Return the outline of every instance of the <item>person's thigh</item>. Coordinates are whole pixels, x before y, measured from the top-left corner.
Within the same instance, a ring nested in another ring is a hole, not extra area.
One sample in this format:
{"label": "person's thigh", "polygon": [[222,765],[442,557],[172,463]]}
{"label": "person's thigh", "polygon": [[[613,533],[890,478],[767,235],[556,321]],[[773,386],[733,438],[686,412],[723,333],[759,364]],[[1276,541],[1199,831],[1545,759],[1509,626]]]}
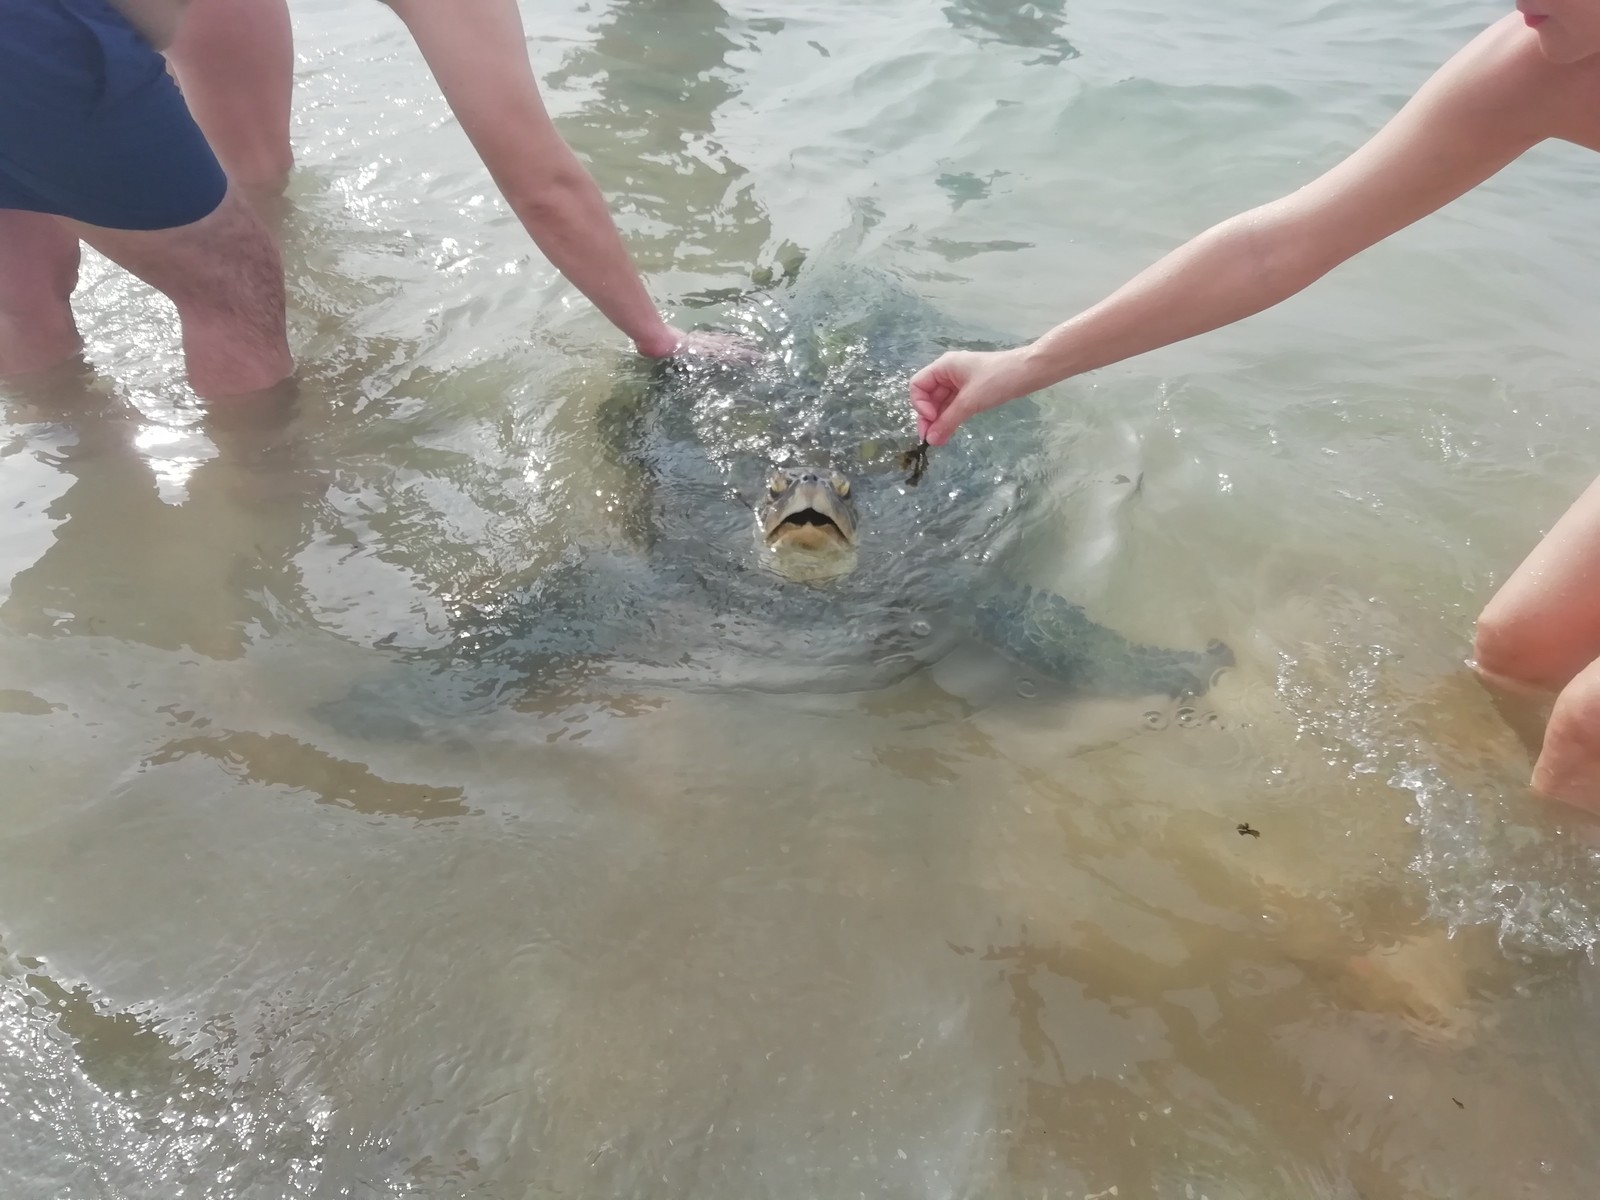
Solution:
{"label": "person's thigh", "polygon": [[1600,482],[1598,478],[1556,523],[1488,603],[1479,620],[1474,652],[1478,669],[1493,680],[1553,691],[1561,690],[1600,655]]}
{"label": "person's thigh", "polygon": [[75,355],[82,346],[69,302],[77,281],[80,250],[78,237],[58,218],[33,212],[0,208],[0,375],[28,373],[56,365]]}
{"label": "person's thigh", "polygon": [[254,191],[280,191],[293,162],[290,127],[293,74],[293,44],[290,17],[285,0],[194,0],[186,12],[177,37],[167,53],[177,73],[188,106],[232,181]]}

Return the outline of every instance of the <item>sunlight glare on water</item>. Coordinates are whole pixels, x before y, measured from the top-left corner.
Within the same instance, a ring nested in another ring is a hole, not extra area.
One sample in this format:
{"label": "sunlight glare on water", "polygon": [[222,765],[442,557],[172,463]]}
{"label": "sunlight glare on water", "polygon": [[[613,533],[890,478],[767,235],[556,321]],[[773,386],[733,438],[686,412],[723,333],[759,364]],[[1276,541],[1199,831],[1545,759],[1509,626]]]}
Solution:
{"label": "sunlight glare on water", "polygon": [[[1599,1161],[1600,833],[1529,798],[1524,747],[1464,665],[1478,608],[1594,471],[1593,161],[1571,148],[1542,147],[1485,187],[1253,322],[1052,388],[1020,447],[993,413],[966,435],[1014,458],[969,479],[936,450],[918,503],[987,496],[970,529],[1020,529],[1019,570],[1135,642],[1197,650],[1218,639],[1236,659],[1203,697],[1068,696],[1040,674],[968,647],[880,688],[668,686],[696,617],[624,603],[648,547],[753,545],[748,528],[654,528],[653,497],[686,494],[611,451],[616,399],[639,374],[613,332],[551,269],[501,202],[391,13],[353,0],[297,2],[296,155],[282,226],[301,396],[287,413],[204,412],[183,389],[173,310],[96,258],[77,295],[88,368],[0,391],[0,813],[0,1192],[9,1197],[828,1196],[1367,1200],[1589,1197]],[[841,264],[889,276],[952,323],[1020,340],[1071,314],[1207,223],[1292,189],[1354,147],[1499,6],[1469,0],[1203,5],[600,0],[523,6],[531,54],[562,132],[590,165],[656,295],[679,319],[770,318],[775,361],[798,372],[804,343],[751,289]],[[599,641],[520,672],[506,665],[502,625],[596,563],[621,580],[559,632],[654,639],[658,671],[627,673]],[[759,414],[725,412],[721,449],[733,460],[786,434]],[[930,613],[901,613],[912,656],[946,645]],[[730,645],[764,628],[748,612],[718,611]],[[823,367],[844,372],[869,351],[846,338]]]}

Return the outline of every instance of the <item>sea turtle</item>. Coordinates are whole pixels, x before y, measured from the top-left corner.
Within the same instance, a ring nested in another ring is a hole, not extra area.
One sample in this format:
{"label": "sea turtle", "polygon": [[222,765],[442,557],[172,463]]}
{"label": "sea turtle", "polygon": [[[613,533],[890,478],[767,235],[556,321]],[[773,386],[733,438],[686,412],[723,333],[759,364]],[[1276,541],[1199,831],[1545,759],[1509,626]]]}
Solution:
{"label": "sea turtle", "polygon": [[756,350],[751,362],[698,359],[628,373],[598,410],[601,439],[621,476],[620,535],[605,545],[583,545],[527,583],[457,609],[449,655],[457,680],[476,679],[484,690],[560,691],[575,675],[690,688],[841,692],[881,689],[943,658],[965,642],[985,645],[1021,665],[1023,673],[1087,696],[1199,695],[1233,658],[1221,642],[1193,651],[1140,645],[1089,619],[1082,608],[1060,595],[1028,585],[1011,567],[1046,494],[1035,413],[1024,400],[986,417],[931,454],[921,486],[909,487],[899,457],[914,442],[905,390],[910,372],[944,347],[974,342],[889,278],[861,271],[825,275],[806,271],[792,284],[733,304],[720,321]]}

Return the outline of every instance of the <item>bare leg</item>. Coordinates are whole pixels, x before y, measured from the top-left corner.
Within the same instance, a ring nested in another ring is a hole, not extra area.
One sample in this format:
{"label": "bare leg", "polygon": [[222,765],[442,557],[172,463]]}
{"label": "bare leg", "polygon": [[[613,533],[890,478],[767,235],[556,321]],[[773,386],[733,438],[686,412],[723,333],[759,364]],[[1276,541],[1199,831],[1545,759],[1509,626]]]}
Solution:
{"label": "bare leg", "polygon": [[0,376],[34,372],[67,361],[82,348],[70,304],[70,297],[77,283],[80,249],[77,235],[55,216],[0,208]]}
{"label": "bare leg", "polygon": [[169,297],[179,312],[190,384],[205,399],[260,392],[286,379],[294,368],[286,340],[285,291],[281,260],[274,239],[239,191],[231,186],[220,206],[205,217],[188,225],[157,231],[114,230],[75,222],[68,223],[81,239]]}
{"label": "bare leg", "polygon": [[174,68],[190,110],[231,180],[252,193],[281,192],[294,161],[289,136],[293,75],[293,44],[289,12],[285,0],[193,0],[167,55]]}
{"label": "bare leg", "polygon": [[1580,672],[1561,692],[1557,699],[1546,730],[1543,747],[1534,768],[1531,785],[1540,794],[1600,813],[1600,659]]}
{"label": "bare leg", "polygon": [[1475,644],[1475,658],[1478,671],[1491,680],[1525,690],[1558,692],[1600,655],[1600,482],[1598,478],[1558,521],[1489,602],[1479,619]]}
{"label": "bare leg", "polygon": [[[1600,480],[1596,480],[1558,521],[1490,601],[1479,620],[1475,644],[1475,665],[1536,755],[1532,786],[1544,795],[1600,811],[1600,627]],[[1540,745],[1530,724],[1551,693],[1558,693]]]}

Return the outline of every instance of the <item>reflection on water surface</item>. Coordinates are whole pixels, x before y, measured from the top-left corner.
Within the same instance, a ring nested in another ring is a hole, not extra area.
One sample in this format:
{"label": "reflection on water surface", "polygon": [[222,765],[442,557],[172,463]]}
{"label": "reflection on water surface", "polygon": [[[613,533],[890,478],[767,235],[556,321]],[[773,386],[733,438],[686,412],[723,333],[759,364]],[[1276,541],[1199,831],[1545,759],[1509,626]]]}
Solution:
{"label": "reflection on water surface", "polygon": [[[1596,1166],[1596,863],[1592,831],[1527,799],[1522,746],[1461,665],[1477,605],[1592,469],[1588,385],[1587,182],[1555,151],[1257,323],[1055,390],[1001,482],[1023,486],[1027,553],[1010,564],[1136,644],[1195,648],[1221,637],[1237,664],[1202,696],[1073,695],[966,650],[852,690],[698,686],[600,663],[532,673],[458,641],[477,616],[576,563],[630,559],[652,527],[607,413],[636,367],[528,249],[404,47],[359,10],[318,1],[300,7],[300,154],[285,232],[304,382],[291,412],[202,414],[174,386],[171,315],[98,263],[80,295],[91,369],[3,392],[0,485],[10,514],[0,547],[0,1176],[17,1196],[516,1196],[1585,1197]],[[1250,0],[1187,14],[1013,5],[570,5],[525,15],[551,105],[608,190],[659,294],[696,319],[725,319],[752,283],[839,259],[893,278],[955,325],[1027,336],[1208,220],[1292,184],[1360,136],[1480,12],[1432,3],[1425,45],[1400,45],[1357,3],[1325,14],[1356,54]],[[959,462],[936,454],[923,488],[951,486]],[[1536,238],[1518,217],[1534,201],[1552,211]],[[655,613],[659,647],[689,628]]]}

